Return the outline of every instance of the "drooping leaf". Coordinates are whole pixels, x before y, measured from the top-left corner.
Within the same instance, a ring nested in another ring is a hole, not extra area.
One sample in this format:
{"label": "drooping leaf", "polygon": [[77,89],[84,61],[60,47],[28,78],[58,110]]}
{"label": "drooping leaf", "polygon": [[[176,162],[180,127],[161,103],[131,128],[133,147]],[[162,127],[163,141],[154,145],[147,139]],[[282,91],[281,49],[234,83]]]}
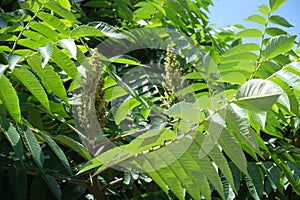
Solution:
{"label": "drooping leaf", "polygon": [[55,197],[60,200],[62,195],[62,192],[59,185],[57,181],[54,177],[47,174],[43,174],[43,178],[47,185],[50,190]]}
{"label": "drooping leaf", "polygon": [[13,194],[16,200],[22,200],[24,199],[27,192],[27,176],[24,169],[11,167],[9,171],[8,178],[9,176],[9,183],[13,192]]}
{"label": "drooping leaf", "polygon": [[48,62],[52,55],[53,49],[52,43],[51,43],[47,44],[47,45],[43,47],[39,47],[37,48],[40,53],[41,54],[43,58],[42,67],[44,68]]}
{"label": "drooping leaf", "polygon": [[271,9],[272,13],[273,12],[279,9],[281,6],[286,0],[269,0],[269,5]]}
{"label": "drooping leaf", "polygon": [[232,161],[243,173],[248,174],[247,169],[247,161],[245,156],[238,141],[234,138],[233,134],[229,132],[229,130],[221,125],[211,120],[210,125],[209,134],[217,134],[212,132],[215,131],[221,131],[220,135],[219,133],[219,138],[214,138],[219,140],[217,140],[217,141],[228,156]]}
{"label": "drooping leaf", "polygon": [[46,193],[47,189],[46,185],[41,176],[42,175],[36,175],[33,179],[31,184],[30,193],[30,198],[33,200],[45,200],[46,198]]}
{"label": "drooping leaf", "polygon": [[56,140],[60,143],[65,145],[69,147],[80,155],[85,159],[88,160],[92,159],[92,157],[85,147],[84,146],[78,142],[71,138],[64,135],[58,135],[57,137],[56,135]]}
{"label": "drooping leaf", "polygon": [[31,130],[27,126],[20,124],[19,126],[20,134],[24,143],[25,146],[31,155],[36,164],[39,169],[42,169],[44,164],[44,155],[42,150],[35,136]]}
{"label": "drooping leaf", "polygon": [[21,160],[22,160],[23,154],[23,145],[19,134],[13,125],[5,118],[0,115],[0,128],[1,132],[5,135],[6,139],[8,140],[12,147],[17,157]]}
{"label": "drooping leaf", "polygon": [[6,76],[1,76],[0,81],[0,97],[6,108],[9,113],[13,119],[17,122],[19,122],[21,119],[21,114],[19,102],[19,99],[16,92],[14,88]]}
{"label": "drooping leaf", "polygon": [[263,184],[263,175],[260,169],[256,164],[252,162],[248,162],[248,171],[252,182],[254,187],[248,187],[251,185],[250,181],[247,185],[247,179],[246,178],[246,183],[251,195],[253,198],[258,200],[262,198],[264,189]]}
{"label": "drooping leaf", "polygon": [[259,79],[253,79],[248,81],[244,84],[241,87],[238,91],[237,96],[237,100],[235,103],[244,108],[257,112],[268,111],[277,100],[278,98],[282,93],[282,89],[276,84],[270,81]]}
{"label": "drooping leaf", "polygon": [[66,169],[70,175],[72,175],[72,171],[69,163],[67,158],[61,148],[55,143],[51,137],[45,134],[40,135],[42,136],[50,147],[51,149],[58,158],[63,165]]}
{"label": "drooping leaf", "polygon": [[77,48],[75,43],[72,39],[68,38],[60,40],[59,39],[60,44],[67,50],[74,59],[76,59],[77,53]]}
{"label": "drooping leaf", "polygon": [[250,125],[250,121],[247,112],[243,109],[234,104],[230,104],[227,108],[228,108],[226,114],[226,120],[229,125],[234,131],[237,138],[248,147],[257,153],[259,153],[259,148],[258,143],[255,137],[250,130],[251,129]]}
{"label": "drooping leaf", "polygon": [[28,70],[24,68],[15,68],[13,72],[13,73],[21,82],[36,98],[43,106],[45,108],[50,111],[50,108],[48,98],[46,93],[38,80],[34,75],[33,73],[32,73]]}
{"label": "drooping leaf", "polygon": [[276,15],[272,15],[269,19],[269,21],[275,24],[280,25],[286,27],[293,27],[293,25],[292,25],[284,18],[280,16]]}

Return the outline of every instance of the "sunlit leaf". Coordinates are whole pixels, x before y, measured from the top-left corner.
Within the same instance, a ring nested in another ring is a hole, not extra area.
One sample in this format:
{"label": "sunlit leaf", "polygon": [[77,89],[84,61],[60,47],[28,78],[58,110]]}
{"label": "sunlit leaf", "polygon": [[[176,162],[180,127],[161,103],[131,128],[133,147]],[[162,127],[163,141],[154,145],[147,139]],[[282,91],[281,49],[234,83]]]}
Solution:
{"label": "sunlit leaf", "polygon": [[53,49],[52,43],[49,43],[49,44],[43,47],[38,47],[38,51],[39,51],[43,58],[42,67],[44,68],[48,62],[52,55]]}
{"label": "sunlit leaf", "polygon": [[262,25],[266,24],[266,19],[262,16],[257,14],[253,14],[255,15],[252,15],[246,18],[245,20],[247,21],[251,21]]}
{"label": "sunlit leaf", "polygon": [[258,38],[262,37],[263,34],[261,30],[255,29],[246,29],[244,30],[243,30],[239,32],[235,35],[235,37],[240,38]]}
{"label": "sunlit leaf", "polygon": [[75,43],[72,39],[68,38],[67,39],[59,40],[60,44],[67,50],[74,59],[76,59],[77,53],[77,48]]}
{"label": "sunlit leaf", "polygon": [[32,73],[28,70],[24,68],[15,68],[13,72],[13,73],[21,82],[36,98],[46,109],[50,111],[50,108],[48,98],[46,93],[38,80],[34,75],[33,73]]}
{"label": "sunlit leaf", "polygon": [[16,92],[14,88],[6,76],[1,76],[0,81],[0,97],[5,106],[7,110],[11,116],[15,121],[20,122],[21,118],[21,114],[19,102],[19,99]]}
{"label": "sunlit leaf", "polygon": [[279,86],[274,83],[270,81],[259,79],[252,79],[242,85],[237,94],[237,99],[236,103],[242,107],[250,110],[258,112],[267,111],[270,109],[277,100],[280,95],[282,94],[282,90]]}
{"label": "sunlit leaf", "polygon": [[281,6],[286,0],[269,0],[269,5],[271,9],[272,13],[273,12],[279,9]]}

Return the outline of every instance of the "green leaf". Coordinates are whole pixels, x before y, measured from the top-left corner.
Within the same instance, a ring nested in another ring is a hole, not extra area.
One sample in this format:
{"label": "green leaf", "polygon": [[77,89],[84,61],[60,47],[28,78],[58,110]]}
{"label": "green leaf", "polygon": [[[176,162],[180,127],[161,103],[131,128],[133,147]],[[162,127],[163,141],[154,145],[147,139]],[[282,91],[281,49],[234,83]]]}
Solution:
{"label": "green leaf", "polygon": [[299,91],[300,89],[300,77],[293,73],[289,71],[285,70],[281,70],[275,73],[276,77],[280,78],[282,80],[287,83],[294,88],[298,89]]}
{"label": "green leaf", "polygon": [[55,197],[59,200],[61,199],[62,193],[62,192],[58,183],[54,177],[47,174],[43,174],[43,178],[47,185],[50,190]]}
{"label": "green leaf", "polygon": [[25,145],[25,146],[31,155],[32,157],[39,169],[43,169],[44,159],[43,151],[42,150],[34,134],[33,133],[27,126],[20,124],[19,126],[20,134]]}
{"label": "green leaf", "polygon": [[282,25],[280,26],[289,27],[287,28],[292,27],[294,26],[292,25],[284,18],[280,16],[276,15],[272,15],[269,19],[269,21],[275,24]]}
{"label": "green leaf", "polygon": [[286,0],[269,0],[269,5],[271,9],[272,13],[273,12],[279,9],[281,6]]}
{"label": "green leaf", "polygon": [[46,93],[38,80],[35,76],[35,75],[25,68],[15,68],[13,72],[13,73],[21,82],[36,98],[49,112],[50,110],[50,108],[48,98]]}
{"label": "green leaf", "polygon": [[75,16],[69,11],[57,3],[57,2],[50,1],[48,2],[47,3],[45,7],[52,11],[56,14],[64,18],[65,19],[67,19],[71,21],[72,22],[79,23],[81,23],[77,21]]}
{"label": "green leaf", "polygon": [[264,25],[267,23],[265,18],[262,16],[257,14],[253,14],[255,15],[252,15],[246,18],[245,20],[247,21],[251,21],[259,24]]}
{"label": "green leaf", "polygon": [[16,92],[14,88],[7,78],[4,76],[3,75],[0,79],[0,97],[5,106],[7,110],[11,116],[16,122],[20,122],[21,120],[21,114],[19,102],[19,99]]}
{"label": "green leaf", "polygon": [[257,112],[267,111],[272,108],[273,105],[281,94],[282,94],[282,89],[276,84],[270,81],[259,79],[253,79],[248,81],[244,84],[241,87],[238,91],[237,96],[237,100],[235,103],[244,108],[250,110]]}
{"label": "green leaf", "polygon": [[33,12],[37,12],[40,8],[39,4],[37,2],[33,1],[27,1],[23,2],[20,2],[19,4],[22,9],[24,9],[29,10]]}
{"label": "green leaf", "polygon": [[28,59],[27,60],[28,64],[30,65],[40,78],[42,80],[42,84],[44,85],[48,92],[49,93],[53,92],[56,95],[66,102],[68,102],[67,95],[64,86],[60,77],[54,70],[52,66],[48,65],[47,64],[43,70],[41,65],[42,61],[40,57],[36,56],[35,56]]}
{"label": "green leaf", "polygon": [[80,155],[85,159],[87,160],[91,160],[93,158],[88,151],[83,145],[76,141],[71,138],[64,135],[59,135],[54,138],[58,141],[58,142],[67,146],[76,152]]}
{"label": "green leaf", "polygon": [[60,44],[69,52],[72,57],[72,58],[76,59],[77,53],[77,47],[75,43],[72,39],[68,38],[67,39],[59,40]]}
{"label": "green leaf", "polygon": [[195,104],[183,102],[181,102],[174,105],[169,109],[165,112],[171,117],[176,117],[189,120],[196,123],[200,121],[201,112]]}
{"label": "green leaf", "polygon": [[14,54],[10,54],[8,57],[8,61],[9,67],[12,71],[14,69],[18,62],[22,57],[22,56]]}
{"label": "green leaf", "polygon": [[52,55],[53,49],[52,43],[51,43],[47,44],[47,45],[43,47],[39,47],[37,48],[40,53],[41,54],[43,58],[42,67],[44,68],[48,62]]}
{"label": "green leaf", "polygon": [[78,73],[77,68],[76,66],[68,56],[63,52],[56,47],[54,47],[53,50],[52,60],[63,70],[71,77],[75,80],[79,77],[77,77]]}
{"label": "green leaf", "polygon": [[122,120],[124,120],[127,115],[130,111],[142,103],[133,98],[130,98],[126,100],[118,107],[114,116],[115,120],[115,122],[118,126],[120,124]]}
{"label": "green leaf", "polygon": [[42,34],[53,41],[57,42],[58,35],[53,29],[49,28],[50,27],[46,25],[38,22],[32,21],[30,24],[30,28]]}
{"label": "green leaf", "polygon": [[246,61],[257,60],[258,58],[258,57],[255,53],[249,52],[245,52],[243,53],[235,54],[230,56],[224,57],[220,60],[220,63],[228,63],[237,62]]}
{"label": "green leaf", "polygon": [[261,38],[263,34],[262,31],[258,30],[259,29],[255,29],[251,28],[253,29],[246,29],[239,32],[235,35],[235,37],[240,38]]}
{"label": "green leaf", "polygon": [[[262,198],[264,189],[263,179],[263,175],[259,167],[259,166],[256,165],[256,163],[250,162],[248,162],[248,171],[254,186],[255,187],[249,187],[251,188],[250,190],[248,186],[248,188],[250,191],[251,196],[256,199],[257,196],[259,198],[256,200],[260,200]],[[247,187],[248,185],[246,181]],[[247,179],[246,180],[247,182]]]}
{"label": "green leaf", "polygon": [[296,36],[284,35],[279,35],[281,36],[276,36],[271,38],[268,42],[266,46],[265,53],[265,57],[268,59],[272,58],[281,54],[287,52],[293,48]]}
{"label": "green leaf", "polygon": [[6,65],[0,64],[0,79],[1,77],[5,71],[9,66],[10,65]]}
{"label": "green leaf", "polygon": [[1,132],[5,135],[6,139],[8,140],[12,147],[17,157],[21,160],[22,160],[23,154],[23,145],[20,136],[14,126],[5,118],[0,115],[0,128]]}
{"label": "green leaf", "polygon": [[214,121],[210,120],[208,133],[211,135],[218,134],[212,132],[216,131],[221,132],[219,136],[219,138],[215,138],[220,145],[224,151],[232,161],[243,173],[248,174],[247,169],[247,161],[245,156],[238,141],[234,138],[233,134],[229,132],[230,131],[221,124],[217,123]]}
{"label": "green leaf", "polygon": [[251,129],[250,124],[250,120],[246,111],[243,109],[234,104],[231,104],[227,106],[226,117],[226,122],[228,123],[229,127],[231,127],[235,134],[237,138],[238,139],[249,148],[253,150],[255,152],[259,154],[260,152],[257,140],[250,130]]}
{"label": "green leaf", "polygon": [[267,5],[263,4],[259,6],[258,7],[259,10],[262,14],[269,15],[270,11],[269,7]]}
{"label": "green leaf", "polygon": [[[287,95],[289,100],[290,110],[295,114],[300,117],[299,107],[299,103],[298,100],[295,95],[292,89],[289,84],[285,83],[287,82],[283,80],[276,76],[273,76],[270,80],[274,82],[280,86],[284,91]],[[300,78],[299,79],[300,81]],[[288,80],[289,82],[289,79]]]}
{"label": "green leaf", "polygon": [[101,31],[96,28],[90,26],[85,25],[79,26],[72,30],[70,34],[70,38],[76,40],[82,37],[93,36],[104,36],[106,35],[101,32]]}
{"label": "green leaf", "polygon": [[62,7],[68,10],[69,12],[71,10],[71,6],[69,0],[58,0],[58,2],[61,6]]}
{"label": "green leaf", "polygon": [[43,12],[39,12],[37,15],[37,17],[44,21],[47,25],[48,24],[51,29],[51,27],[59,31],[62,35],[66,37],[69,36],[70,32],[70,30],[61,20],[56,17],[50,14]]}
{"label": "green leaf", "polygon": [[31,185],[30,192],[30,196],[31,200],[46,200],[46,194],[47,189],[45,183],[42,178],[41,175],[36,175],[33,179]]}
{"label": "green leaf", "polygon": [[270,27],[266,29],[266,33],[271,36],[286,35],[287,33],[287,32],[281,29],[274,27]]}
{"label": "green leaf", "polygon": [[24,169],[22,169],[11,167],[8,174],[10,187],[12,190],[15,200],[21,200],[25,199],[25,196],[27,192],[27,176]]}
{"label": "green leaf", "polygon": [[72,171],[69,163],[67,158],[61,148],[52,140],[50,136],[47,135],[42,133],[42,135],[41,135],[45,140],[51,149],[58,158],[63,165],[66,169],[70,175],[72,175]]}
{"label": "green leaf", "polygon": [[223,56],[225,57],[237,54],[239,54],[252,51],[256,51],[260,49],[260,46],[258,44],[252,43],[244,43],[246,44],[241,44],[233,47],[226,51]]}

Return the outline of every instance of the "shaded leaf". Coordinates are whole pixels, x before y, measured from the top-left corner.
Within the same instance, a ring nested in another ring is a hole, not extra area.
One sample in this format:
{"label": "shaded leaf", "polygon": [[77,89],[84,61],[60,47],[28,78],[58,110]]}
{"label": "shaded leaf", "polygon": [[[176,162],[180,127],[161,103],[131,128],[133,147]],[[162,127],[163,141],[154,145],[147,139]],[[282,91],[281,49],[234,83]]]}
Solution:
{"label": "shaded leaf", "polygon": [[42,136],[50,147],[51,149],[58,158],[62,164],[66,169],[71,176],[72,174],[72,170],[69,163],[67,158],[62,150],[55,142],[55,141],[52,140],[51,137],[45,134],[40,135]]}
{"label": "shaded leaf", "polygon": [[64,135],[59,135],[54,138],[58,141],[56,142],[58,142],[65,145],[69,147],[80,155],[85,159],[88,160],[92,159],[92,157],[88,151],[83,145],[71,138]]}
{"label": "shaded leaf", "polygon": [[272,15],[269,19],[269,21],[275,24],[282,25],[280,26],[289,27],[287,28],[292,27],[294,26],[292,25],[284,18],[280,16],[276,15]]}
{"label": "shaded leaf", "polygon": [[271,9],[272,13],[273,12],[279,9],[281,6],[286,0],[269,0],[269,5]]}
{"label": "shaded leaf", "polygon": [[34,134],[33,133],[27,126],[20,124],[19,126],[20,134],[24,143],[25,146],[31,155],[32,157],[39,169],[42,169],[44,164],[44,155],[42,150]]}
{"label": "shaded leaf", "polygon": [[24,169],[17,168],[11,167],[13,168],[10,168],[8,176],[9,176],[9,183],[11,187],[13,194],[16,200],[22,200],[24,199],[27,192],[27,176]]}
{"label": "shaded leaf", "polygon": [[0,115],[0,128],[1,132],[5,135],[6,139],[8,140],[12,147],[17,157],[21,160],[22,160],[23,154],[23,146],[22,141],[19,134],[13,125],[5,118]]}

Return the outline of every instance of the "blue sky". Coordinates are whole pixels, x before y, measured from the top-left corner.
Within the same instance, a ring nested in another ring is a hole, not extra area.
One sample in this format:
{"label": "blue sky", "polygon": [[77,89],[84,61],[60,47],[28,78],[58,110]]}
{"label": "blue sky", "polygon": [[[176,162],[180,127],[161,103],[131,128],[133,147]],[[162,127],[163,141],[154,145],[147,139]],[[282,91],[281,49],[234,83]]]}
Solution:
{"label": "blue sky", "polygon": [[[268,0],[214,0],[214,6],[210,8],[210,13],[208,14],[211,24],[216,24],[215,28],[221,28],[230,25],[238,24],[242,24],[248,28],[258,28],[259,26],[252,22],[246,22],[242,20],[253,14],[261,14],[258,10],[258,5],[264,4],[268,5]],[[298,35],[296,40],[300,41],[300,0],[288,0],[280,7],[281,8],[273,13],[279,15],[283,17],[293,25],[294,27],[286,29],[283,29],[290,34],[294,34]]]}

